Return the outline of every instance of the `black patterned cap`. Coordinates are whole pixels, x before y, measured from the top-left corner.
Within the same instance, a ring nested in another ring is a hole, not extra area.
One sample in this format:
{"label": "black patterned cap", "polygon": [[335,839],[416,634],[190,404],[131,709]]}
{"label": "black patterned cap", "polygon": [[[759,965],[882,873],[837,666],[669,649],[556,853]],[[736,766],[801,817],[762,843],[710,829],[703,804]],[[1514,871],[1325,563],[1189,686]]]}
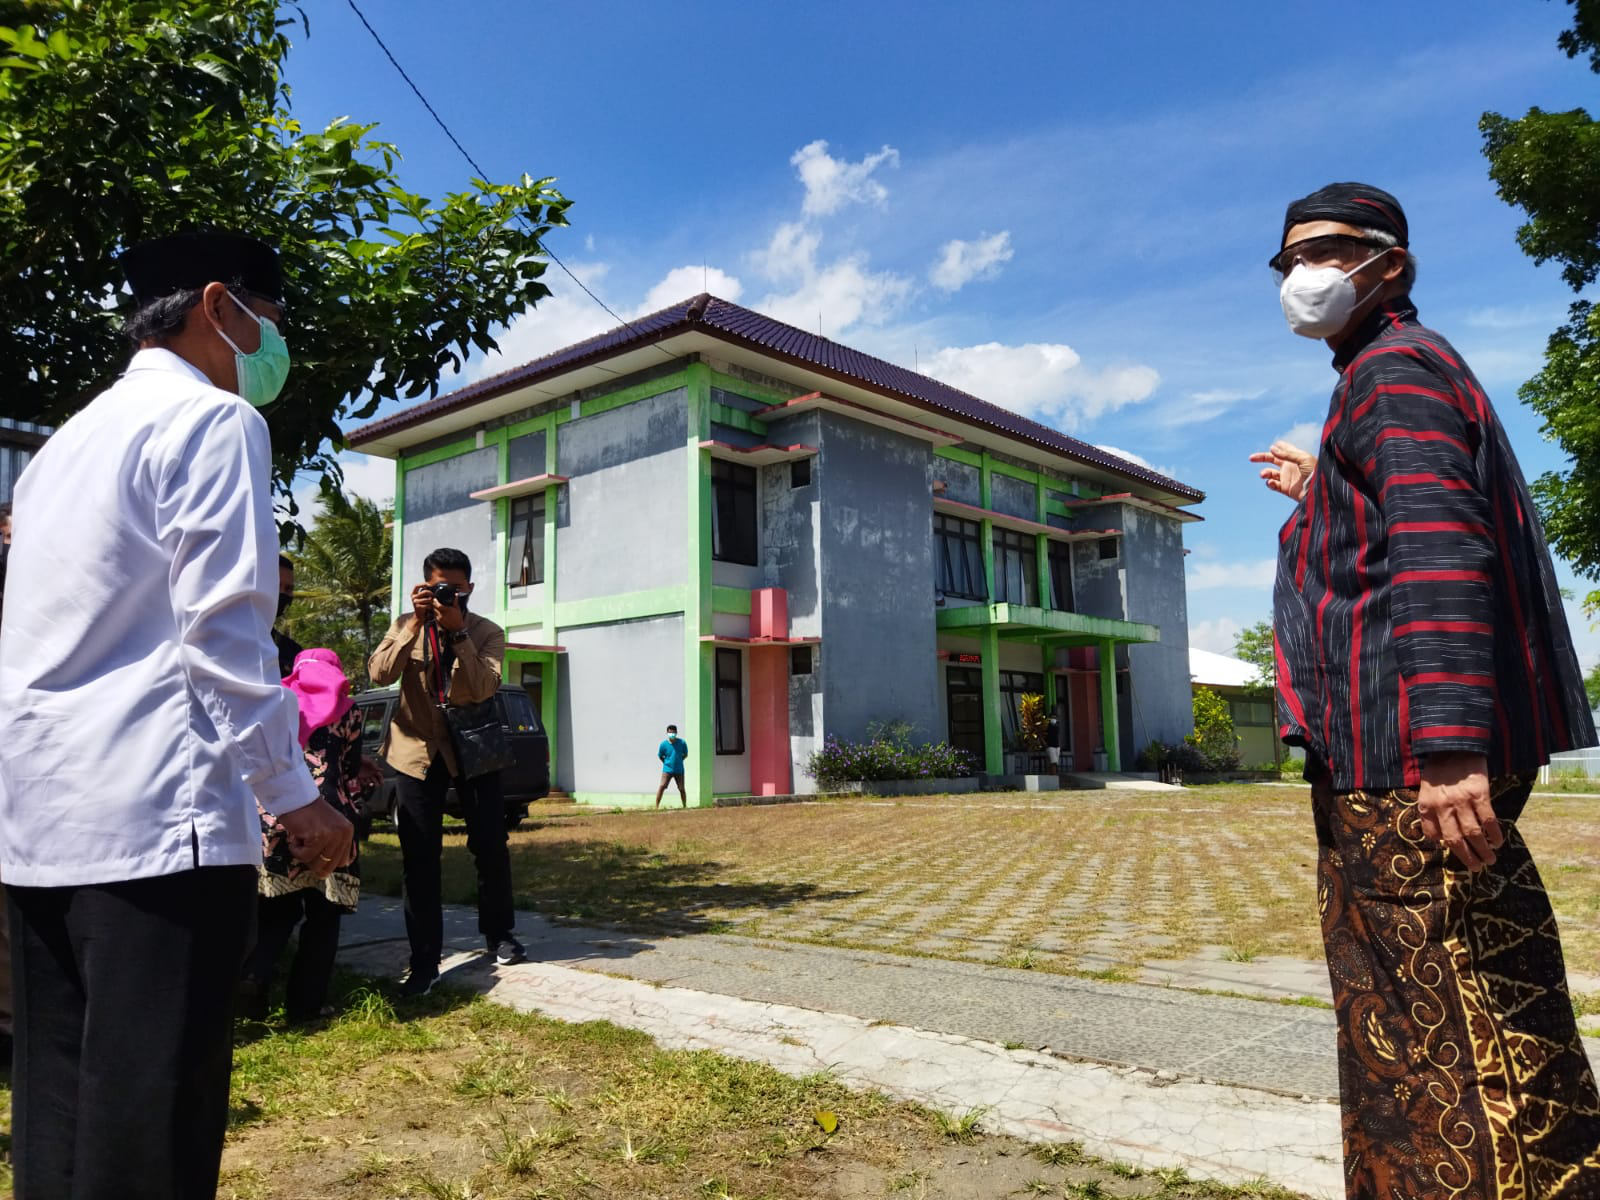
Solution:
{"label": "black patterned cap", "polygon": [[1403,248],[1409,245],[1408,225],[1404,212],[1396,198],[1386,191],[1362,183],[1346,182],[1330,184],[1288,205],[1283,230],[1285,237],[1292,226],[1318,220],[1334,221],[1358,227],[1379,230],[1393,235]]}
{"label": "black patterned cap", "polygon": [[250,292],[282,305],[282,277],[277,253],[272,247],[254,237],[224,232],[185,232],[149,241],[127,250],[119,260],[139,305],[185,290],[201,288],[212,282],[238,283]]}

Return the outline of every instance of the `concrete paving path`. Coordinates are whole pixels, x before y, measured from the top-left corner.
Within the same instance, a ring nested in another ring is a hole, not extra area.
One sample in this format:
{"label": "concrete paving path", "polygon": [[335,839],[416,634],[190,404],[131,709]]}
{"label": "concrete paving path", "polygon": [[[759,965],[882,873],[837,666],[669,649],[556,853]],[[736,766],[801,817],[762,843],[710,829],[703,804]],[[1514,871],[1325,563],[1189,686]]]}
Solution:
{"label": "concrete paving path", "polygon": [[[1320,1198],[1341,1196],[1333,1014],[1321,1009],[1201,994],[1167,987],[1110,983],[989,966],[710,934],[657,937],[552,922],[530,912],[517,914],[530,962],[500,969],[483,956],[472,909],[446,909],[446,981],[516,1007],[567,1020],[605,1019],[649,1033],[665,1046],[703,1048],[765,1062],[794,1075],[829,1069],[842,1080],[958,1114],[984,1108],[983,1127],[1032,1140],[1079,1140],[1093,1153],[1150,1167],[1181,1166],[1199,1176],[1239,1183],[1262,1177]],[[357,915],[345,919],[341,961],[371,974],[400,974],[407,957],[399,901],[366,896]]]}

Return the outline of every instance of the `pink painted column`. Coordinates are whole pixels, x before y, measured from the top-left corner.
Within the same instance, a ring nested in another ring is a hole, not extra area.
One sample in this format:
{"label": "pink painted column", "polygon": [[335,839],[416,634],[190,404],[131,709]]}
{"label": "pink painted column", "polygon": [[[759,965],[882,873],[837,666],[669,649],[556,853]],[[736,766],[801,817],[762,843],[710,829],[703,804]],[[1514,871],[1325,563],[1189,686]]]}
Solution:
{"label": "pink painted column", "polygon": [[[788,690],[788,646],[753,644],[748,653],[750,724],[750,784],[753,795],[786,795],[792,791]],[[778,587],[753,590],[750,618],[751,639],[787,639],[788,632],[786,591]]]}

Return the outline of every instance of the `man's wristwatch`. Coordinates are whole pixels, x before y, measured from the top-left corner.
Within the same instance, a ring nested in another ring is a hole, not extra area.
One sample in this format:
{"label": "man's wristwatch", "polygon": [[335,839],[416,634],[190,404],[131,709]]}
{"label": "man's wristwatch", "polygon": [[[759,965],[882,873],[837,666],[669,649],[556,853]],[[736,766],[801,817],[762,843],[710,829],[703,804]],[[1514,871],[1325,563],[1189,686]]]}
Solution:
{"label": "man's wristwatch", "polygon": [[466,640],[469,636],[467,630],[463,628],[459,630],[450,631],[448,639],[451,644],[456,644]]}

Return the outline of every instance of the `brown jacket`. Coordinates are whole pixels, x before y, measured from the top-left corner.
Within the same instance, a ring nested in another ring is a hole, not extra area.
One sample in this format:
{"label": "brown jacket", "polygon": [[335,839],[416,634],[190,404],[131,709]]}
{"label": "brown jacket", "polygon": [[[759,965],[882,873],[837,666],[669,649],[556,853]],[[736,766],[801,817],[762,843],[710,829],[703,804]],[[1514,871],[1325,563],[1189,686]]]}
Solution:
{"label": "brown jacket", "polygon": [[[407,614],[393,624],[369,661],[369,675],[374,686],[384,686],[400,680],[399,700],[380,753],[394,771],[422,780],[436,754],[442,755],[453,776],[457,774],[456,759],[445,720],[438,709],[424,664],[425,639],[413,614]],[[491,699],[500,685],[505,647],[504,631],[490,620],[468,612],[465,627],[469,639],[454,646],[456,656],[449,679],[448,703],[459,706]]]}

